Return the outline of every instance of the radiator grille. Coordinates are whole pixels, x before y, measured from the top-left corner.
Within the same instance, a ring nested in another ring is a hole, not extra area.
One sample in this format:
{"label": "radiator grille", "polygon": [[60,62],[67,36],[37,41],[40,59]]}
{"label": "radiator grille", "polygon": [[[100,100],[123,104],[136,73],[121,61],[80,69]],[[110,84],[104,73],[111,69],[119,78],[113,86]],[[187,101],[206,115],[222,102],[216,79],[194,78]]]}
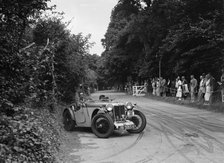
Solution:
{"label": "radiator grille", "polygon": [[[113,113],[114,111],[114,118],[116,121],[120,121],[124,120],[125,114],[125,110],[124,105],[120,105],[122,106],[114,106]],[[123,114],[123,118],[122,116]]]}

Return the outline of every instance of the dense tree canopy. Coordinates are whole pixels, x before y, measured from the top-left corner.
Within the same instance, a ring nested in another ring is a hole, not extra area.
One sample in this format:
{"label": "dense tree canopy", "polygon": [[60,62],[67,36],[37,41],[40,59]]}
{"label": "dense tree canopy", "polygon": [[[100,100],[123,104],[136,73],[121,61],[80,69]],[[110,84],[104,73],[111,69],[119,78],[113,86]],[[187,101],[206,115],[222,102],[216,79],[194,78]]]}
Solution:
{"label": "dense tree canopy", "polygon": [[187,75],[194,74],[197,76],[205,72],[210,72],[217,78],[221,71],[220,67],[223,66],[224,54],[224,4],[222,0],[215,1],[211,0],[156,0],[152,1],[148,0],[129,0],[131,1],[120,0],[113,10],[111,16],[111,20],[104,38],[102,42],[105,47],[105,51],[102,55],[104,61],[105,73],[105,79],[108,79],[107,82],[114,81],[124,84],[130,77],[136,81],[151,78],[159,75],[159,61],[161,61],[162,72],[162,76],[168,78],[173,78],[178,75]]}

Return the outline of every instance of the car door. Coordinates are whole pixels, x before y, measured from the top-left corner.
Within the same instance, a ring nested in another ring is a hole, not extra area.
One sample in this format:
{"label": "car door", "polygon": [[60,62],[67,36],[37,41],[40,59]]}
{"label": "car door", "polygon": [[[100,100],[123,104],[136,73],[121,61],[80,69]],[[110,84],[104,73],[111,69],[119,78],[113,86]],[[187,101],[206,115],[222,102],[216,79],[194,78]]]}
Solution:
{"label": "car door", "polygon": [[75,119],[77,124],[81,123],[85,123],[86,119],[84,111],[85,108],[86,107],[81,105],[79,111],[78,109],[75,113]]}

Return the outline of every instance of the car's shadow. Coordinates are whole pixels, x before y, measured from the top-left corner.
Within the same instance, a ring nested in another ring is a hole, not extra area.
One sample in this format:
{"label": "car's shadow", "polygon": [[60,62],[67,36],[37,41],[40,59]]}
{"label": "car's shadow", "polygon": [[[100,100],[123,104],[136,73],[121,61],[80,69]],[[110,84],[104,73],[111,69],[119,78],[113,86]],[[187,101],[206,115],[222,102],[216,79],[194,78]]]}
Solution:
{"label": "car's shadow", "polygon": [[[91,128],[85,127],[75,127],[72,131],[72,132],[76,132],[89,134],[93,134],[94,136],[94,133],[93,133]],[[129,136],[134,135],[129,133],[130,132],[124,131],[118,131],[116,129],[110,137],[115,137],[113,138],[124,136]]]}
{"label": "car's shadow", "polygon": [[91,128],[87,127],[76,127],[71,131],[75,132],[86,133],[92,133],[92,132]]}

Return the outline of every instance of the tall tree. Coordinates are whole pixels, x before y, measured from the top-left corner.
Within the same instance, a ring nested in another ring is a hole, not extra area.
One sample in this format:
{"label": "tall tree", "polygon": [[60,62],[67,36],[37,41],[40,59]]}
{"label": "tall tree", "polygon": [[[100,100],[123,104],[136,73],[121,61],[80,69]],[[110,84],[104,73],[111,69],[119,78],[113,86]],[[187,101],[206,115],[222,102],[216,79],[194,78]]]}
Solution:
{"label": "tall tree", "polygon": [[79,85],[87,75],[86,70],[87,72],[88,66],[86,62],[85,63],[85,58],[88,54],[88,50],[91,45],[89,41],[90,36],[83,36],[81,33],[76,35],[70,33],[70,31],[66,29],[66,24],[60,18],[54,17],[44,19],[40,19],[35,28],[34,29],[34,40],[41,45],[41,43],[46,42],[45,40],[49,39],[50,44],[49,49],[50,55],[54,56],[53,60],[55,77],[57,88],[57,93],[59,97],[63,100],[68,102],[74,100],[74,95]]}
{"label": "tall tree", "polygon": [[[134,6],[136,10],[128,10],[129,16],[128,18],[124,11],[125,5],[124,1],[119,1],[115,7],[111,15],[111,21],[109,25],[103,41],[106,50],[103,55],[105,59],[105,68],[113,80],[117,80],[117,78],[130,76],[136,80],[147,78],[159,75],[159,62],[162,67],[162,75],[169,78],[181,74],[188,76],[191,73],[198,75],[204,72],[210,72],[214,74],[218,72],[223,62],[223,20],[224,16],[223,11],[223,4],[222,0],[215,1],[211,0],[201,1],[203,0],[194,0],[190,1],[184,0],[162,0],[146,1],[136,1]],[[113,23],[120,25],[121,29],[115,27]],[[205,65],[213,65],[209,67]],[[126,80],[122,78],[123,82]],[[125,67],[128,67],[126,71]]]}

